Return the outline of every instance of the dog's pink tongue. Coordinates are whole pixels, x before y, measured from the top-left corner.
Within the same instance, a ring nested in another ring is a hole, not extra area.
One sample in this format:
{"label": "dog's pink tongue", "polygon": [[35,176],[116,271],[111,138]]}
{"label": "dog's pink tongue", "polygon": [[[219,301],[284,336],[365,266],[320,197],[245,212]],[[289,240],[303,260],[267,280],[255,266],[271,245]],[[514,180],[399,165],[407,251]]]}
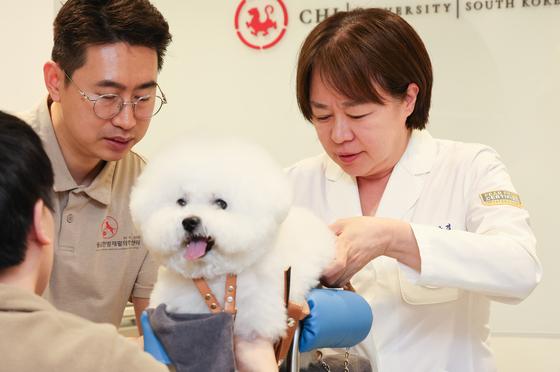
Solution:
{"label": "dog's pink tongue", "polygon": [[198,240],[194,241],[191,241],[191,242],[187,244],[186,249],[184,256],[187,260],[195,260],[201,257],[206,253],[207,241],[203,240]]}

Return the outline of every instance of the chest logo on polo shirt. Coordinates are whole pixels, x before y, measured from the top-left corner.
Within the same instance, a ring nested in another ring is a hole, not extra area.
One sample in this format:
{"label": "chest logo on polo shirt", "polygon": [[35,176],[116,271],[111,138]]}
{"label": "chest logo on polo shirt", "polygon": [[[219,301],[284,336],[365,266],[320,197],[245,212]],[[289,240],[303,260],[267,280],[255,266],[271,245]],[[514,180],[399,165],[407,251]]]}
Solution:
{"label": "chest logo on polo shirt", "polygon": [[117,233],[118,231],[118,222],[113,217],[109,216],[107,216],[103,221],[101,227],[102,235],[103,239],[110,239],[114,237]]}
{"label": "chest logo on polo shirt", "polygon": [[107,215],[100,226],[100,234],[102,239],[97,242],[96,246],[98,251],[121,251],[137,249],[141,248],[141,237],[134,230],[132,231],[127,230],[127,224],[123,224],[119,237],[117,234],[119,231],[119,222],[113,217]]}

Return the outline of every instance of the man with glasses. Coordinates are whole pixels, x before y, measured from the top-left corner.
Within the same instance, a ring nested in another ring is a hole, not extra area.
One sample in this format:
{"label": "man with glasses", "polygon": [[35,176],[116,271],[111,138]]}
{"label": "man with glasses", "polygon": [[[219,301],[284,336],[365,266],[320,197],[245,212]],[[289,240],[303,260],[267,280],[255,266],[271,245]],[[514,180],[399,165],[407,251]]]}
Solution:
{"label": "man with glasses", "polygon": [[146,162],[130,149],[143,138],[152,119],[168,101],[156,81],[166,50],[171,38],[167,22],[156,8],[146,0],[68,0],[61,8],[54,22],[54,43],[51,60],[43,68],[45,82],[49,95],[33,112],[24,117],[41,137],[54,169],[54,212],[56,232],[53,274],[45,295],[56,307],[94,321],[119,325],[127,301],[132,300],[137,318],[148,303],[151,290],[156,278],[156,268],[132,223],[128,208],[130,189]]}

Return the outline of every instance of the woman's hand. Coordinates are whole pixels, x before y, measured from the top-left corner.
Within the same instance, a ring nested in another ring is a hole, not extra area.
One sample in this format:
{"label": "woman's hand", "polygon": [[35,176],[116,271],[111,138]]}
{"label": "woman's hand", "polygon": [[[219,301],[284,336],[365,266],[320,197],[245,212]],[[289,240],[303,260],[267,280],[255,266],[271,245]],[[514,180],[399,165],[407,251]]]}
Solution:
{"label": "woman's hand", "polygon": [[234,342],[237,372],[267,372],[278,371],[278,366],[276,362],[276,358],[274,352],[273,344],[269,339],[259,338],[250,341],[235,337]]}
{"label": "woman's hand", "polygon": [[327,267],[323,273],[322,281],[325,285],[333,287],[343,287],[360,270],[372,260],[381,255],[392,257],[413,268],[420,271],[420,256],[415,237],[409,224],[403,221],[376,217],[362,216],[338,220],[329,227],[336,235],[336,256],[332,264]]}

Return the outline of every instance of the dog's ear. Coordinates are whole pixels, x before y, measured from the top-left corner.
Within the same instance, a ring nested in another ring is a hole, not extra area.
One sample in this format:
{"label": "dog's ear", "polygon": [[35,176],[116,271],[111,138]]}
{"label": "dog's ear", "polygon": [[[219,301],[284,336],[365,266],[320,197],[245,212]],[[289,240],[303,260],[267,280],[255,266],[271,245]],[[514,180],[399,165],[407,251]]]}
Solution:
{"label": "dog's ear", "polygon": [[141,175],[136,179],[130,195],[129,207],[133,223],[137,229],[141,231],[143,230],[143,226],[150,217],[158,202],[156,199],[160,197],[160,195],[165,193],[165,190],[161,190],[161,187],[156,182],[159,178],[156,176],[151,174],[154,166],[154,164],[150,163],[146,167]]}
{"label": "dog's ear", "polygon": [[129,208],[135,227],[141,231],[143,230],[143,226],[155,211],[163,206],[171,196],[177,194],[176,186],[174,182],[169,181],[177,174],[175,160],[176,158],[174,153],[167,150],[164,150],[148,162],[139,177],[136,179],[130,195]]}
{"label": "dog's ear", "polygon": [[282,173],[279,178],[275,185],[275,189],[269,196],[276,206],[275,211],[275,218],[278,224],[281,224],[286,218],[293,203],[293,195],[291,185],[286,175]]}

